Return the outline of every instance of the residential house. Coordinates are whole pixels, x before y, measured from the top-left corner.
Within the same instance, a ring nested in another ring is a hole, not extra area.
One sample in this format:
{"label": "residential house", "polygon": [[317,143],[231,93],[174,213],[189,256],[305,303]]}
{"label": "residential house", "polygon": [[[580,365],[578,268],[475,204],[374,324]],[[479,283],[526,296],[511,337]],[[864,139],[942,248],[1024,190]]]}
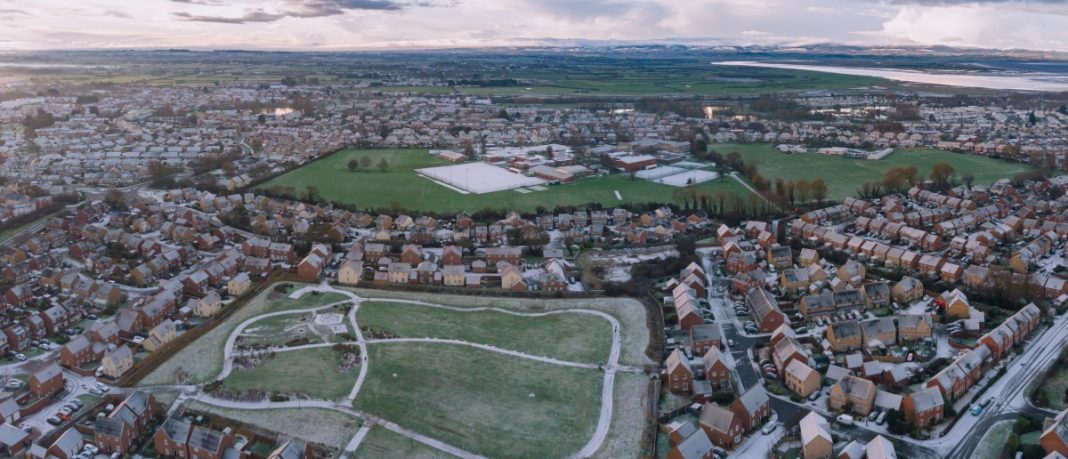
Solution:
{"label": "residential house", "polygon": [[873,406],[876,394],[876,388],[874,382],[851,375],[847,375],[830,387],[829,407],[836,411],[850,411],[865,416],[869,414]]}

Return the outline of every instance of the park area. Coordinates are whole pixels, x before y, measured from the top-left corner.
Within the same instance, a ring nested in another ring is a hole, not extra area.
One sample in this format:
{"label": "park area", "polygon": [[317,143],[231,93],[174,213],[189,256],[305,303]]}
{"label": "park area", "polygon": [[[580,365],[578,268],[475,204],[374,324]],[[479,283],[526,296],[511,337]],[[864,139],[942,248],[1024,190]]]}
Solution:
{"label": "park area", "polygon": [[394,337],[456,339],[497,346],[501,348],[577,362],[600,363],[607,361],[610,347],[610,324],[600,317],[579,313],[564,313],[533,317],[512,315],[497,311],[455,311],[409,303],[390,303],[369,301],[362,304],[357,314],[357,320],[366,334],[387,334]]}
{"label": "park area", "polygon": [[[259,315],[273,312],[320,307],[348,299],[343,295],[332,293],[315,293],[305,295],[298,299],[290,298],[281,292],[277,292],[272,288],[268,288],[254,297],[215,328],[183,348],[154,371],[139,382],[140,386],[204,383],[210,381],[222,370],[224,357],[224,346],[229,336],[242,322]],[[289,287],[283,291],[287,293],[294,288]]]}
{"label": "park area", "polygon": [[954,170],[958,181],[963,174],[969,173],[973,175],[975,184],[988,185],[999,179],[1012,178],[1015,174],[1032,170],[1032,166],[990,158],[927,148],[900,150],[881,160],[850,159],[838,156],[824,155],[813,152],[801,154],[785,154],[775,149],[773,144],[713,144],[708,147],[724,156],[737,151],[746,164],[756,164],[759,174],[769,180],[780,178],[784,180],[812,180],[818,177],[823,179],[828,188],[827,199],[838,201],[849,196],[856,197],[858,188],[867,182],[882,181],[887,171],[893,168],[916,166],[919,176],[927,178],[934,165],[943,162],[950,164]]}
{"label": "park area", "polygon": [[[307,198],[307,187],[316,187],[320,199],[354,206],[360,209],[394,208],[415,211],[453,212],[464,211],[473,212],[488,208],[530,213],[540,207],[552,209],[558,206],[579,206],[596,203],[609,208],[624,203],[683,203],[676,187],[643,180],[634,180],[624,175],[586,178],[573,183],[502,191],[465,194],[437,183],[419,174],[416,170],[445,166],[450,163],[429,155],[425,149],[346,149],[302,166],[261,184],[257,188],[274,192],[289,193],[300,199]],[[719,193],[747,195],[748,191],[739,183],[728,177],[695,185],[697,189],[710,194]],[[365,157],[372,166],[355,171],[349,170],[348,163],[352,160],[361,161]],[[384,158],[389,166],[383,171],[376,166]]]}
{"label": "park area", "polygon": [[[614,457],[621,452],[641,449],[649,380],[640,368],[652,362],[644,354],[649,339],[644,308],[636,301],[619,299],[545,300],[414,294],[299,284],[277,284],[260,293],[199,340],[193,342],[142,381],[141,385],[198,384],[209,395],[193,403],[203,410],[239,412],[242,405],[228,402],[248,402],[264,426],[285,423],[269,414],[293,408],[293,400],[324,409],[333,406],[354,417],[343,431],[330,432],[328,445],[337,445],[354,433],[361,417],[375,417],[401,426],[388,431],[373,427],[355,457],[382,457],[402,451],[412,457],[449,457],[414,438],[419,435],[471,453],[493,457],[565,457],[581,451],[601,457]],[[304,336],[311,342],[293,343],[291,338]],[[346,328],[354,319],[361,332]],[[619,342],[613,339],[614,324],[618,324]],[[614,405],[609,418],[601,408]]]}
{"label": "park area", "polygon": [[516,358],[489,351],[461,346],[414,343],[382,343],[370,345],[370,370],[365,384],[355,402],[357,408],[462,449],[489,457],[565,457],[579,450],[590,438],[596,425],[601,404],[602,373],[595,369],[573,368]]}

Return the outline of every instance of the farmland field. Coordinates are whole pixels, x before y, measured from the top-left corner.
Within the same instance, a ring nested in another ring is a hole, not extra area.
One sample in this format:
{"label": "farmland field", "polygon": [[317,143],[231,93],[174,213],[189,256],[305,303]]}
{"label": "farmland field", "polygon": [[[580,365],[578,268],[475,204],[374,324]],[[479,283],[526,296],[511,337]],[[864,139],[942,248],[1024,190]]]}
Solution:
{"label": "farmland field", "polygon": [[462,449],[490,457],[564,457],[577,451],[589,440],[596,424],[601,403],[602,373],[596,370],[566,367],[542,363],[463,346],[432,344],[380,344],[369,346],[370,373],[355,402],[356,407]]}
{"label": "farmland field", "polygon": [[490,311],[462,312],[404,303],[372,302],[363,302],[357,314],[358,323],[377,332],[389,332],[397,337],[418,338],[428,337],[448,339],[461,339],[471,342],[494,345],[501,348],[577,362],[592,363],[602,363],[608,361],[611,331],[609,322],[597,316],[578,313],[557,314],[538,317],[525,317]]}
{"label": "farmland field", "polygon": [[865,182],[882,180],[886,171],[895,167],[916,166],[919,176],[926,177],[930,174],[933,165],[944,161],[954,167],[957,179],[964,173],[974,174],[976,184],[988,185],[999,179],[1010,178],[1017,173],[1032,170],[1032,166],[978,156],[925,148],[896,151],[882,160],[860,160],[812,153],[787,155],[778,151],[770,144],[712,144],[709,148],[724,155],[737,151],[746,163],[755,162],[760,174],[770,180],[777,178],[788,180],[823,178],[828,187],[828,200],[839,200],[848,196],[856,196],[857,189]]}
{"label": "farmland field", "polygon": [[[607,207],[622,203],[637,203],[648,202],[663,203],[680,202],[674,194],[677,188],[641,180],[631,180],[628,176],[616,175],[583,179],[573,183],[547,187],[545,191],[533,191],[526,194],[511,190],[482,194],[462,194],[437,184],[418,175],[414,169],[448,164],[419,149],[376,149],[366,150],[348,149],[308,164],[261,184],[257,188],[282,190],[290,186],[297,197],[304,197],[308,186],[315,186],[324,200],[353,205],[361,209],[396,208],[418,211],[455,212],[463,210],[472,212],[487,208],[529,212],[541,207],[550,209],[563,205],[578,206],[597,202]],[[730,178],[698,184],[697,189],[713,194],[718,191],[733,194],[749,194],[744,187]],[[383,173],[374,167],[367,171],[351,172],[347,166],[350,159],[369,158],[374,165],[384,158],[389,162],[389,169]]]}

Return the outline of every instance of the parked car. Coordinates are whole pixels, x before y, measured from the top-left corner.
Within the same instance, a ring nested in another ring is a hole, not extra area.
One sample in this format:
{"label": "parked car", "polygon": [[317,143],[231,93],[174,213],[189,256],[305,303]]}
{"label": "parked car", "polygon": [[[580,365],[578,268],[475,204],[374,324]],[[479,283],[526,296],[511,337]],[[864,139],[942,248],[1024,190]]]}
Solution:
{"label": "parked car", "polygon": [[763,435],[768,435],[775,431],[779,424],[776,422],[770,422],[766,424],[762,430]]}
{"label": "parked car", "polygon": [[978,416],[982,413],[983,409],[982,405],[977,404],[972,406],[971,413],[974,416]]}
{"label": "parked car", "polygon": [[84,404],[81,400],[76,399],[72,399],[70,402],[70,403],[80,409],[81,408],[85,405]]}
{"label": "parked car", "polygon": [[6,389],[11,390],[17,390],[21,388],[23,384],[20,380],[13,380],[15,379],[8,381],[5,386]]}
{"label": "parked car", "polygon": [[820,397],[820,393],[819,391],[815,391],[807,398],[811,401],[815,401]]}
{"label": "parked car", "polygon": [[28,358],[24,355],[26,354],[19,353],[14,356],[16,360],[21,361],[26,361],[27,359]]}
{"label": "parked car", "polygon": [[850,425],[850,426],[855,424],[855,420],[852,416],[845,414],[841,414],[843,415],[839,415],[836,419],[840,424],[846,425]]}
{"label": "parked car", "polygon": [[104,395],[102,391],[96,388],[90,388],[88,391],[91,395],[98,396],[98,397]]}
{"label": "parked car", "polygon": [[887,411],[882,411],[884,412],[881,412],[876,420],[876,424],[881,425],[885,424],[886,423],[886,419]]}
{"label": "parked car", "polygon": [[53,416],[46,419],[46,422],[54,426],[57,426],[63,423],[62,422],[58,417]]}

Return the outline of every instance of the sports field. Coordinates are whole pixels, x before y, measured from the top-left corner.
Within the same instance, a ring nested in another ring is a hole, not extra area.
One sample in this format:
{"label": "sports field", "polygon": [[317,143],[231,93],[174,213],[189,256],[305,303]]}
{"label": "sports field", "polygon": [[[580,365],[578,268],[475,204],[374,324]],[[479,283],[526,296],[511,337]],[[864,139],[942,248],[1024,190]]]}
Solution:
{"label": "sports field", "polygon": [[945,162],[953,167],[958,181],[963,174],[970,173],[975,177],[974,184],[990,184],[1001,178],[1010,178],[1015,174],[1033,169],[1028,165],[972,155],[926,148],[896,151],[882,160],[860,160],[812,153],[787,155],[776,150],[772,144],[711,144],[710,148],[725,156],[731,152],[738,152],[746,163],[755,161],[760,174],[770,180],[777,178],[788,180],[823,178],[828,187],[828,200],[839,200],[848,196],[856,196],[857,190],[864,182],[882,181],[887,170],[898,167],[915,166],[922,177],[928,177],[934,164]]}
{"label": "sports field", "polygon": [[[298,198],[304,198],[307,186],[315,186],[324,200],[354,205],[361,209],[396,208],[417,211],[455,212],[463,210],[473,212],[487,208],[531,212],[540,207],[551,209],[563,205],[581,205],[596,203],[609,207],[619,204],[648,202],[663,203],[676,202],[675,187],[641,180],[631,180],[629,176],[616,175],[583,179],[571,184],[548,186],[543,190],[524,193],[511,190],[480,194],[463,194],[435,183],[417,174],[414,169],[445,165],[444,161],[431,156],[424,149],[348,149],[308,164],[259,185],[259,189],[284,189],[291,186]],[[697,188],[710,194],[720,191],[733,194],[749,194],[746,189],[729,177],[700,184]],[[385,173],[376,168],[354,172],[348,170],[348,161],[368,157],[374,165],[384,158],[390,163]]]}

